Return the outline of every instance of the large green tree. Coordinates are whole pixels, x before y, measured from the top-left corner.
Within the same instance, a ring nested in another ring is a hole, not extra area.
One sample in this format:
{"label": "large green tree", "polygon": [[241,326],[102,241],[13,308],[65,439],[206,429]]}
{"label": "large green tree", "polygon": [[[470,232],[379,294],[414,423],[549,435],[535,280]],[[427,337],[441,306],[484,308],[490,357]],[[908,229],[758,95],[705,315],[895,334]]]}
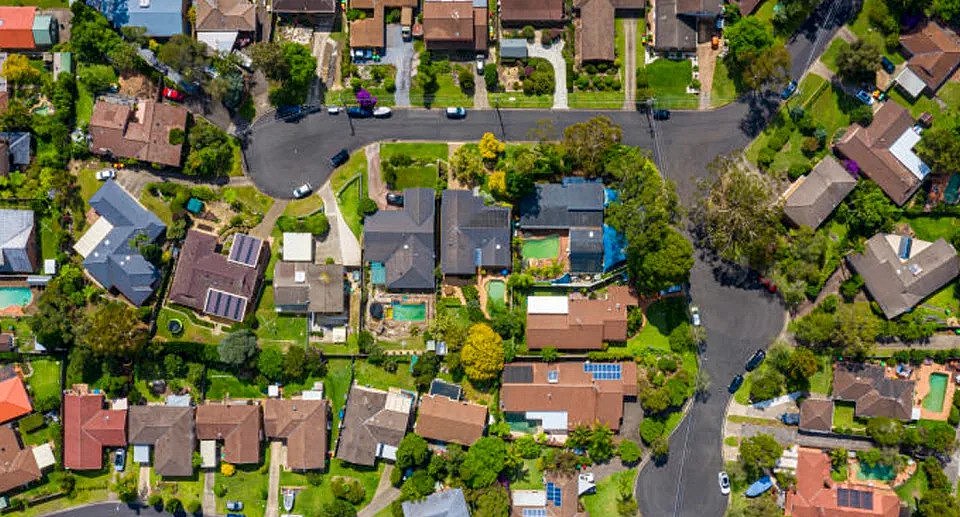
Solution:
{"label": "large green tree", "polygon": [[242,329],[233,332],[224,337],[218,345],[218,352],[220,360],[225,363],[237,367],[241,367],[246,365],[257,353],[257,339],[255,334],[249,329]]}
{"label": "large green tree", "polygon": [[769,434],[759,434],[742,440],[740,446],[740,462],[745,471],[750,477],[755,478],[759,476],[764,470],[772,468],[780,457],[783,451],[783,447]]}
{"label": "large green tree", "polygon": [[503,339],[488,325],[484,323],[476,323],[470,329],[461,353],[461,357],[467,375],[472,381],[487,382],[494,380],[503,369],[504,361]]}
{"label": "large green tree", "polygon": [[864,39],[858,39],[851,45],[840,39],[840,50],[836,58],[836,63],[839,73],[844,79],[855,82],[866,81],[871,82],[875,80],[875,74],[880,65],[881,48],[871,41]]}
{"label": "large green tree", "polygon": [[562,142],[567,158],[573,162],[574,168],[580,170],[583,175],[589,177],[596,177],[602,172],[606,153],[610,151],[621,141],[623,134],[622,129],[605,116],[597,116],[586,121],[570,125],[564,129]]}
{"label": "large green tree", "polygon": [[128,358],[135,356],[143,348],[149,337],[148,326],[141,322],[135,309],[119,301],[111,301],[101,305],[87,314],[82,324],[80,336],[82,343],[98,355],[115,357]]}
{"label": "large green tree", "polygon": [[507,455],[507,448],[503,440],[497,437],[483,437],[470,447],[460,468],[461,477],[468,487],[476,489],[489,486],[495,481],[500,472],[504,469]]}

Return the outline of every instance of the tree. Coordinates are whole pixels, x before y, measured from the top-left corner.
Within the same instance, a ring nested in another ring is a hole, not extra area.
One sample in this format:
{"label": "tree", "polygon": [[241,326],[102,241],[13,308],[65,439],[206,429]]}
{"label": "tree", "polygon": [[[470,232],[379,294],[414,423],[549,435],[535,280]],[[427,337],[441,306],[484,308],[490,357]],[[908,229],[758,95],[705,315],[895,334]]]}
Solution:
{"label": "tree", "polygon": [[396,465],[398,469],[404,470],[408,468],[418,468],[424,466],[430,458],[430,453],[427,442],[421,437],[413,433],[409,433],[404,436],[399,445],[396,454]]}
{"label": "tree", "polygon": [[921,428],[922,445],[928,449],[936,452],[945,453],[951,453],[955,447],[956,439],[955,429],[946,422],[929,422]]}
{"label": "tree", "polygon": [[425,470],[416,470],[411,476],[406,479],[401,488],[401,499],[406,500],[416,500],[427,496],[434,492],[434,481]]}
{"label": "tree", "polygon": [[[510,512],[510,500],[508,491],[501,484],[494,484],[481,489],[468,491],[467,497],[473,508],[473,517],[507,517]],[[488,70],[493,67],[487,67]]]}
{"label": "tree", "polygon": [[933,0],[931,10],[935,15],[946,22],[953,23],[957,21],[960,16],[960,1],[956,0]]}
{"label": "tree", "polygon": [[752,478],[759,477],[763,470],[772,468],[780,457],[783,451],[782,447],[771,435],[762,433],[742,440],[740,444],[740,462],[748,476]]}
{"label": "tree", "polygon": [[503,369],[504,361],[504,353],[502,339],[488,324],[478,323],[471,327],[460,355],[467,375],[472,380],[478,382],[487,382],[496,378]]}
{"label": "tree", "polygon": [[607,461],[614,455],[613,436],[613,432],[606,426],[602,424],[596,424],[593,429],[588,447],[588,453],[591,460],[595,463],[603,463]]}
{"label": "tree", "polygon": [[297,346],[292,346],[287,351],[284,357],[283,376],[285,379],[298,381],[304,378],[306,367],[306,353],[303,347]]}
{"label": "tree", "polygon": [[78,80],[85,85],[92,93],[96,94],[106,90],[116,83],[117,79],[116,75],[112,67],[108,65],[89,64],[80,66],[77,75]]}
{"label": "tree", "polygon": [[374,96],[367,90],[363,88],[356,91],[355,97],[358,105],[362,108],[368,109],[372,109],[377,103],[378,99]]}
{"label": "tree", "polygon": [[938,121],[934,126],[924,132],[923,137],[916,147],[918,156],[933,169],[940,172],[952,171],[960,160],[960,132],[955,122]]}
{"label": "tree", "polygon": [[[838,219],[848,224],[851,230],[858,235],[870,237],[879,232],[887,232],[892,230],[895,221],[899,219],[901,214],[901,209],[894,205],[876,183],[872,181],[860,181],[846,202],[841,204],[837,212]],[[921,142],[925,141],[927,133]]]}
{"label": "tree", "polygon": [[570,447],[576,449],[585,449],[589,444],[592,437],[592,433],[590,428],[583,424],[578,424],[569,434],[565,444]]}
{"label": "tree", "polygon": [[157,54],[157,60],[182,74],[187,81],[202,81],[205,77],[204,69],[210,63],[205,54],[206,49],[204,44],[185,34],[175,34],[166,42],[162,44]]}
{"label": "tree", "polygon": [[185,174],[208,178],[224,176],[228,175],[233,168],[233,148],[230,143],[230,137],[218,127],[201,119],[196,119],[196,124],[190,128],[188,139],[190,149],[183,168]]}
{"label": "tree", "polygon": [[143,348],[149,337],[148,328],[140,320],[136,310],[121,302],[111,301],[100,306],[93,311],[88,313],[83,322],[80,335],[83,343],[97,355],[127,358],[135,356]]}
{"label": "tree", "polygon": [[347,501],[340,499],[334,499],[334,501],[324,504],[321,509],[321,515],[328,517],[356,517],[357,513],[355,507]]}
{"label": "tree", "polygon": [[889,447],[898,446],[903,441],[904,433],[904,429],[902,423],[894,419],[883,417],[870,418],[867,427],[867,433],[874,442],[883,447]]}
{"label": "tree", "polygon": [[783,43],[759,51],[744,53],[746,61],[742,65],[741,77],[743,86],[752,91],[760,91],[766,88],[779,88],[786,84],[789,78],[791,66],[791,57]]}
{"label": "tree", "polygon": [[771,399],[780,395],[785,381],[784,376],[777,370],[770,368],[765,368],[752,373],[752,382],[750,388],[750,399],[753,401],[761,401]]}
{"label": "tree", "polygon": [[58,275],[48,283],[37,301],[37,312],[30,320],[30,325],[38,340],[48,348],[60,349],[73,346],[75,338],[75,332],[79,330],[81,315],[80,309],[86,304],[88,296],[88,286],[82,270],[70,264],[62,266]]}
{"label": "tree", "polygon": [[873,315],[868,305],[864,303],[857,303],[840,306],[836,313],[836,325],[831,335],[831,341],[837,346],[842,347],[845,354],[860,358],[869,355],[875,346],[876,339],[879,333],[879,322],[877,317]]}
{"label": "tree", "polygon": [[797,347],[790,353],[788,362],[783,373],[793,381],[798,382],[807,379],[816,374],[819,369],[819,363],[815,354],[807,348],[801,347]]}
{"label": "tree", "polygon": [[680,353],[692,350],[696,347],[697,343],[694,338],[692,327],[689,323],[684,322],[675,327],[670,333],[668,337],[670,348],[673,352]]}
{"label": "tree", "polygon": [[484,160],[495,160],[505,151],[505,144],[497,139],[493,133],[489,132],[485,132],[482,136],[479,144],[479,148],[481,156]]}
{"label": "tree", "polygon": [[743,17],[738,21],[728,26],[723,33],[729,50],[727,59],[734,69],[739,69],[755,57],[757,52],[761,52],[774,44],[773,36],[764,24],[755,17]]}
{"label": "tree", "polygon": [[602,170],[605,154],[622,141],[622,129],[605,116],[598,116],[583,122],[572,124],[564,129],[562,145],[568,158],[573,161],[574,167],[587,177],[597,177]]}
{"label": "tree", "polygon": [[486,487],[494,482],[504,466],[507,454],[506,444],[498,437],[482,437],[470,447],[460,468],[461,477],[467,486],[474,489]]}
{"label": "tree", "polygon": [[639,445],[635,442],[628,439],[622,439],[618,447],[618,453],[622,461],[627,464],[636,463],[640,459],[642,452]]}
{"label": "tree", "polygon": [[275,42],[260,42],[250,46],[248,50],[253,66],[263,72],[266,77],[274,81],[282,81],[289,77],[290,69],[290,65],[286,59],[282,48],[280,44]]}
{"label": "tree", "polygon": [[222,339],[218,346],[218,352],[220,361],[229,365],[237,367],[245,366],[256,354],[257,350],[257,339],[255,334],[249,329],[242,329],[229,334]]}
{"label": "tree", "polygon": [[41,78],[41,74],[39,70],[31,65],[29,60],[25,54],[10,54],[3,63],[2,72],[5,78],[17,87],[26,84],[38,84]]}
{"label": "tree", "polygon": [[262,349],[259,354],[257,362],[257,370],[270,381],[279,381],[283,375],[284,358],[283,353],[277,346],[269,346]]}
{"label": "tree", "polygon": [[164,511],[173,514],[180,512],[183,508],[182,502],[178,498],[172,497],[165,501],[164,507]]}
{"label": "tree", "polygon": [[[118,71],[127,74],[135,72],[143,65],[143,61],[137,53],[134,46],[127,44],[120,44],[109,53],[109,60]],[[125,29],[130,27],[122,27]]]}
{"label": "tree", "polygon": [[468,186],[473,186],[479,183],[482,179],[485,171],[481,154],[478,147],[470,144],[458,147],[451,158],[450,163],[451,172],[458,181]]}
{"label": "tree", "polygon": [[851,44],[841,40],[839,53],[836,58],[836,64],[841,77],[852,82],[873,81],[875,78],[875,74],[880,65],[881,50],[874,42],[864,39],[858,39]]}

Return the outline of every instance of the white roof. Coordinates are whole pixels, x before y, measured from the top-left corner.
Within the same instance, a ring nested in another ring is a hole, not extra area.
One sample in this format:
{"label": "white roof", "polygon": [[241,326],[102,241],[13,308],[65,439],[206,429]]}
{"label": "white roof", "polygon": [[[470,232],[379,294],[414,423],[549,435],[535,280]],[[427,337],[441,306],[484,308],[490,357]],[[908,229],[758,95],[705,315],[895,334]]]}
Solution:
{"label": "white roof", "polygon": [[511,497],[513,506],[520,507],[546,507],[546,494],[545,490],[511,490]]}
{"label": "white roof", "polygon": [[90,228],[74,245],[74,250],[85,259],[107,235],[113,228],[109,221],[104,217],[99,217]]}
{"label": "white roof", "polygon": [[530,296],[527,298],[528,314],[566,314],[569,312],[568,303],[568,298],[564,296]]}
{"label": "white roof", "polygon": [[46,443],[32,448],[32,452],[35,460],[40,470],[42,471],[47,468],[51,467],[55,465],[55,457],[50,443]]}
{"label": "white roof", "polygon": [[283,235],[283,252],[282,261],[306,261],[308,262],[313,260],[314,243],[312,234],[308,233],[297,233],[285,232]]}
{"label": "white roof", "polygon": [[381,458],[392,460],[396,460],[396,455],[398,448],[390,445],[380,443],[378,446],[378,451],[377,456]]}
{"label": "white roof", "polygon": [[918,97],[927,85],[908,67],[904,67],[902,71],[896,76],[895,80],[907,94],[914,98]]}
{"label": "white roof", "polygon": [[150,445],[134,445],[133,449],[133,453],[134,461],[139,464],[146,464],[150,462]]}
{"label": "white roof", "polygon": [[197,39],[213,49],[224,53],[228,53],[232,50],[238,35],[238,31],[226,32],[211,32],[206,31],[197,33]]}
{"label": "white roof", "polygon": [[202,440],[200,443],[201,467],[204,468],[212,468],[217,466],[216,447],[216,441],[212,440]]}
{"label": "white roof", "polygon": [[279,389],[279,385],[275,384],[272,384],[268,386],[268,397],[274,398],[279,397],[280,393]]}
{"label": "white roof", "polygon": [[920,140],[921,136],[917,130],[910,128],[903,133],[894,143],[890,148],[890,152],[915,176],[921,181],[930,173],[930,169],[916,154],[913,149]]}
{"label": "white roof", "polygon": [[306,390],[302,392],[301,397],[304,400],[323,400],[323,391],[313,390]]}
{"label": "white roof", "polygon": [[49,275],[55,275],[57,270],[56,259],[44,259],[44,274]]}

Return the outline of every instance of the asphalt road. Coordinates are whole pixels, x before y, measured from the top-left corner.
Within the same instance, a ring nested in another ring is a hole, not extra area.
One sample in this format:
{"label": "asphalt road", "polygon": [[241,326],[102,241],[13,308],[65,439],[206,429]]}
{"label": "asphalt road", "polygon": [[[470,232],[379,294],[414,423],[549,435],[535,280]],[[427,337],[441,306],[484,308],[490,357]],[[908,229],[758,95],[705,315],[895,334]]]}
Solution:
{"label": "asphalt road", "polygon": [[125,504],[116,502],[90,505],[51,514],[47,517],[170,517],[171,514],[164,512],[158,512],[151,507],[137,508],[133,508]]}

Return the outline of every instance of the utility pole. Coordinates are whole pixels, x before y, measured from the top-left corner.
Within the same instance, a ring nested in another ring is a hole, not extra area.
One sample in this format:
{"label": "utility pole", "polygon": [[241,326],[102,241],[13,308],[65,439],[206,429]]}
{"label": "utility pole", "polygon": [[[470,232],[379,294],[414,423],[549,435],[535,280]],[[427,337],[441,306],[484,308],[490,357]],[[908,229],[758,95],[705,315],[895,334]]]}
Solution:
{"label": "utility pole", "polygon": [[506,141],[506,137],[505,128],[502,118],[499,99],[497,99],[494,104],[499,123],[501,130],[501,134],[502,140]]}

